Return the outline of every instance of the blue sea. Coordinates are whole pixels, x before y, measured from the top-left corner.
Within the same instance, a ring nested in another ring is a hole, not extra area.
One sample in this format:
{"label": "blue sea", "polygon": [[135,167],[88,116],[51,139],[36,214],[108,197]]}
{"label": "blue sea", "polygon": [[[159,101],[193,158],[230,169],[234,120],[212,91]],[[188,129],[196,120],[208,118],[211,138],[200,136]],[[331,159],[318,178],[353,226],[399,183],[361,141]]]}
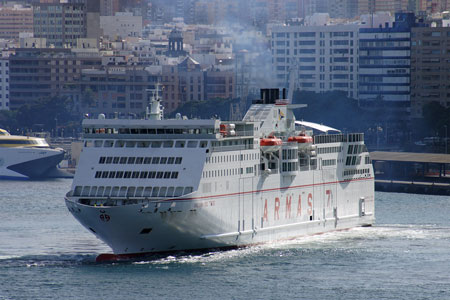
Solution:
{"label": "blue sea", "polygon": [[162,256],[138,262],[96,264],[95,259],[99,253],[111,253],[110,249],[75,221],[66,208],[63,199],[71,184],[70,178],[47,181],[0,181],[0,300],[13,299],[409,299],[450,299],[450,197],[376,192],[376,226],[306,237],[295,240],[235,250],[195,254],[181,254],[174,256]]}

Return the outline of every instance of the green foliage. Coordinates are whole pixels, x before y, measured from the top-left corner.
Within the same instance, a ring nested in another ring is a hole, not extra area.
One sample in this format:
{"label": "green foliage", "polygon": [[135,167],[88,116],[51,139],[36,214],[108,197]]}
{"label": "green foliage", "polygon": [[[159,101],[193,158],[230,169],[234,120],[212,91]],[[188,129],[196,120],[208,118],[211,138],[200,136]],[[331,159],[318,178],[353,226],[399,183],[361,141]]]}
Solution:
{"label": "green foliage", "polygon": [[423,106],[423,122],[422,124],[424,132],[424,135],[439,135],[443,136],[442,133],[446,125],[450,133],[450,108],[446,108],[438,102],[433,101]]}
{"label": "green foliage", "polygon": [[70,113],[73,106],[73,102],[66,97],[55,96],[47,99],[40,99],[31,104],[22,105],[17,111],[3,112],[0,115],[0,127],[5,127],[13,131],[19,129],[22,131],[33,130],[40,129],[38,130],[50,131],[54,130],[56,126],[61,127],[65,127],[69,125],[73,127],[75,122],[79,128],[79,120]]}

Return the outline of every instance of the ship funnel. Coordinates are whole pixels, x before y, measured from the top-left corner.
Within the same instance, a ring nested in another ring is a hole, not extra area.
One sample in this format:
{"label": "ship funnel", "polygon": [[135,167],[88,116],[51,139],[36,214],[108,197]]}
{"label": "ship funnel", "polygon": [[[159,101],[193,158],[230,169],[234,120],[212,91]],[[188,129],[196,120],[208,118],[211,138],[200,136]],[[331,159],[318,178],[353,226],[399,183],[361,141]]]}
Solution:
{"label": "ship funnel", "polygon": [[279,89],[276,89],[272,88],[270,89],[261,89],[260,94],[261,92],[261,97],[263,105],[264,104],[275,104],[276,100],[280,99],[279,98],[279,93],[280,93]]}

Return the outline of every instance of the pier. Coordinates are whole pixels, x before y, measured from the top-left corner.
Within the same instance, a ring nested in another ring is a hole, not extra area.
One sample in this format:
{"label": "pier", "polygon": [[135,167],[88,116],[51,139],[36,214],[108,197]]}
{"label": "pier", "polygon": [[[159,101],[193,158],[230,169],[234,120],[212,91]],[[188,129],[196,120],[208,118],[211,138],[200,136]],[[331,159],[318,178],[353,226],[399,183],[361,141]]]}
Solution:
{"label": "pier", "polygon": [[371,153],[371,158],[373,163],[375,175],[375,187],[377,191],[399,192],[425,194],[446,195],[450,195],[450,154],[422,153],[396,152],[388,152],[376,151]]}

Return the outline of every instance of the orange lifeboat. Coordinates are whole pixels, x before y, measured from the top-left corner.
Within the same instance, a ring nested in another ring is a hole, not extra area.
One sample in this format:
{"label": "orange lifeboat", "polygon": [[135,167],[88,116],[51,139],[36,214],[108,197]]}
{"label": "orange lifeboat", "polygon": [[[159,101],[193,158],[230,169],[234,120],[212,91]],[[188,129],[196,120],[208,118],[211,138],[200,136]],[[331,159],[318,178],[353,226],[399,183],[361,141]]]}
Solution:
{"label": "orange lifeboat", "polygon": [[313,143],[313,138],[304,134],[301,134],[297,136],[292,136],[288,138],[288,142],[306,143]]}
{"label": "orange lifeboat", "polygon": [[282,142],[282,140],[281,139],[274,136],[270,136],[266,138],[262,138],[260,141],[261,150],[264,152],[273,152],[277,151],[281,148]]}

